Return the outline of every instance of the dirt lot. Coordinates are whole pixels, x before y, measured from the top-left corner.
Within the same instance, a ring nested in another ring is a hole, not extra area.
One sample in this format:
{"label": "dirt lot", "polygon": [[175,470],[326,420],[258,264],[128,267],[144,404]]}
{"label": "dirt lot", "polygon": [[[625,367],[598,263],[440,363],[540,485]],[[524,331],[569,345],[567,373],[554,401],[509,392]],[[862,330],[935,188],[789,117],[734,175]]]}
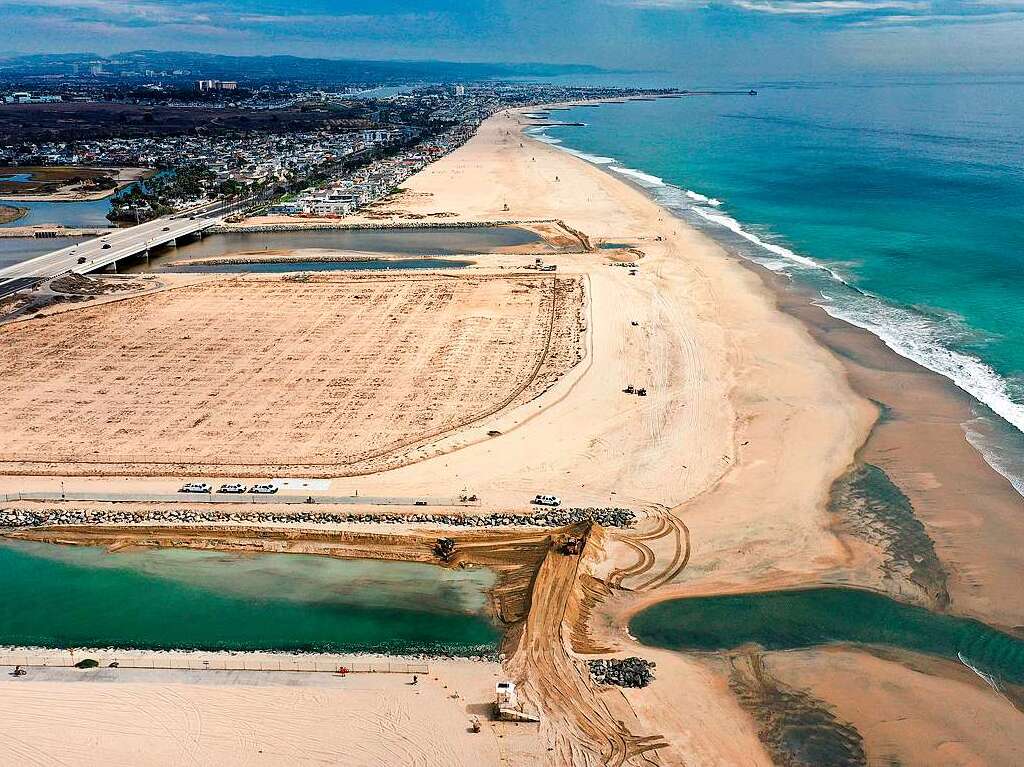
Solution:
{"label": "dirt lot", "polygon": [[323,276],[292,278],[228,278],[82,309],[0,328],[0,365],[7,395],[0,402],[0,470],[10,473],[163,474],[177,470],[229,475],[256,469],[259,473],[341,475],[402,463],[401,452],[536,395],[579,359],[581,286],[577,280],[544,276]]}

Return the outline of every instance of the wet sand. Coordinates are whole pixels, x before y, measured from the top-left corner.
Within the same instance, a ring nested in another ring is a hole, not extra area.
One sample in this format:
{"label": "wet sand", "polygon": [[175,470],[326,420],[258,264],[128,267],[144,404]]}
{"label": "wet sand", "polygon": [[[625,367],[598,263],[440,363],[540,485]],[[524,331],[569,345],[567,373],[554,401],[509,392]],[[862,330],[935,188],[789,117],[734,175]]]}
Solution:
{"label": "wet sand", "polygon": [[837,718],[855,728],[861,737],[869,764],[900,764],[908,767],[942,765],[1010,765],[1024,762],[1024,739],[1021,735],[1021,713],[1009,700],[995,693],[966,668],[908,653],[885,658],[860,650],[845,647],[769,654],[763,659],[768,674],[780,683],[828,702]]}
{"label": "wet sand", "polygon": [[844,366],[854,391],[884,406],[885,412],[858,453],[858,460],[881,467],[911,502],[915,515],[923,524],[945,570],[950,612],[970,616],[1008,629],[1024,624],[1024,592],[1020,588],[1020,546],[1024,539],[1024,501],[1009,482],[992,468],[966,439],[963,425],[973,420],[979,404],[944,378],[896,354],[874,335],[827,315],[821,308],[809,304],[807,297],[772,275],[764,274],[765,280],[777,293],[780,309],[802,320],[817,340],[834,352]]}

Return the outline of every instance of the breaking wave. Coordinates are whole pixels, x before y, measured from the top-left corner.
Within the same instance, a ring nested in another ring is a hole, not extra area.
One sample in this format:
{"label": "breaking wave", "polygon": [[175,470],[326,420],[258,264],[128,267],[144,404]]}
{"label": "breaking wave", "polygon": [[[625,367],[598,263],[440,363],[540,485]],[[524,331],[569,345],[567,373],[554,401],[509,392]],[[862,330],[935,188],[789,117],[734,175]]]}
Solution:
{"label": "breaking wave", "polygon": [[[1024,405],[1013,396],[1014,385],[979,357],[955,348],[958,343],[969,339],[969,333],[952,317],[934,317],[916,309],[895,305],[882,298],[862,291],[833,268],[796,252],[752,231],[721,209],[722,201],[667,182],[662,178],[623,165],[613,158],[601,157],[599,164],[646,189],[658,203],[701,225],[712,234],[717,230],[730,233],[753,245],[754,249],[742,248],[742,255],[765,268],[794,276],[825,275],[824,281],[814,280],[822,299],[816,303],[830,315],[874,334],[895,352],[943,376],[985,405],[1020,432],[1024,434]],[[971,441],[995,470],[1002,474],[1024,495],[1024,477],[1008,470],[1007,464],[994,449],[977,438]],[[531,130],[533,137],[585,159],[591,157],[563,145],[561,140]]]}

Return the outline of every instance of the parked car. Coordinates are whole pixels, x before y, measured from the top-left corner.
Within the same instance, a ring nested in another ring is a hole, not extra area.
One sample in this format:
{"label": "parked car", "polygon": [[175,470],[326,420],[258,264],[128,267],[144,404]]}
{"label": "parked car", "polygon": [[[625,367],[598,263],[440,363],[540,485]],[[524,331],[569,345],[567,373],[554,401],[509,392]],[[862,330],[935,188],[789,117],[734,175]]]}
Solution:
{"label": "parked car", "polygon": [[228,483],[220,486],[217,493],[223,493],[240,494],[246,492],[246,486],[241,483]]}
{"label": "parked car", "polygon": [[272,483],[260,483],[252,486],[249,490],[250,493],[255,494],[273,494],[278,492],[278,487]]}
{"label": "parked car", "polygon": [[191,482],[182,486],[179,491],[183,493],[208,493],[212,492],[212,487],[206,483]]}
{"label": "parked car", "polygon": [[539,494],[534,497],[531,503],[537,505],[542,505],[546,506],[557,507],[561,505],[561,500],[559,497],[551,495],[541,495]]}

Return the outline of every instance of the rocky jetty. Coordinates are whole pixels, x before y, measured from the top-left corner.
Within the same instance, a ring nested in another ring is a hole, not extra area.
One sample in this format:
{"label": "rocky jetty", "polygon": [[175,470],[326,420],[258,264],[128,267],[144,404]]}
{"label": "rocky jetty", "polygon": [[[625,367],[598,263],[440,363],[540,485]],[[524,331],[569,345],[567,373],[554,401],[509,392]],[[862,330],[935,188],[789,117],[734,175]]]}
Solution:
{"label": "rocky jetty", "polygon": [[610,507],[590,507],[545,510],[534,513],[506,513],[472,514],[386,512],[376,513],[309,511],[282,512],[255,510],[228,510],[181,508],[161,508],[142,511],[109,509],[26,509],[12,508],[0,509],[0,527],[31,527],[61,525],[123,525],[143,523],[190,524],[220,523],[277,524],[379,523],[398,524],[412,523],[467,527],[529,526],[540,527],[559,527],[585,522],[593,522],[602,526],[626,528],[635,524],[636,514],[629,509]]}
{"label": "rocky jetty", "polygon": [[642,688],[648,686],[654,678],[653,671],[655,664],[634,656],[621,659],[602,659],[588,661],[589,670],[594,681],[601,684],[632,688]]}

